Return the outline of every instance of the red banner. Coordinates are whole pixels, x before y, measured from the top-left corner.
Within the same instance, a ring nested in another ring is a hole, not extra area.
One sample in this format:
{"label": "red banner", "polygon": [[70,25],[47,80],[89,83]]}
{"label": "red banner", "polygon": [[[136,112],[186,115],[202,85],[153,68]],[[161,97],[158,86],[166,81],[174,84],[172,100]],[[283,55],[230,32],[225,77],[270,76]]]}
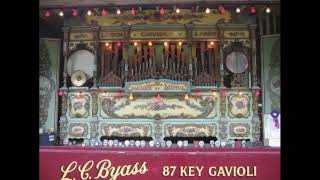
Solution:
{"label": "red banner", "polygon": [[185,179],[192,180],[196,179],[207,180],[217,179],[218,180],[280,180],[280,149],[204,149],[150,148],[104,148],[82,147],[40,147],[40,180],[65,180],[96,179],[119,180],[164,180]]}

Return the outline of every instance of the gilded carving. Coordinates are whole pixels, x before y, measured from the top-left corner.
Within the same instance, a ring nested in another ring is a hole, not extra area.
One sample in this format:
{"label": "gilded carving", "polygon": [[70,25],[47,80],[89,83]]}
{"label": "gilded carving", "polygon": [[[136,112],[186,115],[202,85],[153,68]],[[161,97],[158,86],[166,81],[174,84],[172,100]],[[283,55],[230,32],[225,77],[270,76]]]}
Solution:
{"label": "gilded carving", "polygon": [[70,33],[70,41],[77,40],[77,41],[80,40],[93,40],[93,34],[91,33],[84,32],[82,33]]}
{"label": "gilded carving", "polygon": [[142,125],[124,124],[107,124],[105,123],[101,125],[101,135],[107,136],[111,136],[130,137],[141,137],[150,136],[151,134],[151,125]]}
{"label": "gilded carving", "polygon": [[216,115],[214,98],[208,97],[198,100],[194,98],[190,98],[187,102],[183,98],[179,99],[175,97],[161,97],[161,100],[154,97],[135,97],[134,100],[128,101],[127,98],[116,98],[102,97],[101,100],[101,117],[124,118],[143,118],[156,119],[179,118],[196,118],[215,117]]}
{"label": "gilded carving", "polygon": [[202,137],[215,136],[216,134],[216,126],[215,124],[211,125],[204,125],[192,124],[188,124],[186,125],[167,125],[166,128],[168,130],[168,134],[169,136],[178,137]]}
{"label": "gilded carving", "polygon": [[68,135],[72,137],[86,137],[88,134],[88,124],[86,123],[73,123],[69,125],[69,128]]}
{"label": "gilded carving", "polygon": [[224,140],[225,139],[226,139],[228,135],[227,128],[228,130],[227,125],[228,123],[226,119],[222,117],[219,122],[219,137]]}
{"label": "gilded carving", "polygon": [[248,95],[242,94],[244,95],[236,94],[232,94],[227,98],[229,98],[228,103],[229,116],[232,117],[240,118],[247,117],[250,115],[250,100]]}
{"label": "gilded carving", "polygon": [[224,37],[227,38],[249,38],[249,31],[233,31],[225,30],[224,33]]}
{"label": "gilded carving", "polygon": [[221,116],[225,116],[226,106],[225,99],[226,101],[225,95],[221,95],[224,93],[219,93],[221,94],[220,98],[221,96],[220,104],[221,102],[220,106]]}
{"label": "gilded carving", "polygon": [[89,112],[90,106],[90,99],[89,95],[75,95],[73,94],[69,96],[69,115],[70,117],[79,118],[85,118],[89,116],[90,114],[90,110]]}
{"label": "gilded carving", "polygon": [[154,128],[155,129],[154,136],[159,139],[162,135],[163,133],[162,134],[162,129],[160,121],[158,121],[156,120]]}
{"label": "gilded carving", "polygon": [[229,135],[233,137],[248,137],[250,134],[251,133],[250,126],[248,123],[231,123],[229,126]]}
{"label": "gilded carving", "polygon": [[253,116],[252,123],[252,127],[253,131],[252,129],[252,134],[254,141],[258,141],[260,140],[260,136],[261,122],[258,116]]}
{"label": "gilded carving", "polygon": [[92,115],[95,116],[97,115],[97,111],[98,107],[97,100],[98,98],[96,94],[92,95]]}

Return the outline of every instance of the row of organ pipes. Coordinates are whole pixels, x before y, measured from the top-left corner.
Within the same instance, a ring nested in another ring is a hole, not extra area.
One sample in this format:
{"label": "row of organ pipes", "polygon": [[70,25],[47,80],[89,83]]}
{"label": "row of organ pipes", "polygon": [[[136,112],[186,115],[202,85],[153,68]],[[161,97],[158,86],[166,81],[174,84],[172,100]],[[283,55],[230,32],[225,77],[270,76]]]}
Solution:
{"label": "row of organ pipes", "polygon": [[123,47],[116,42],[100,42],[100,63],[99,63],[100,78],[103,79],[111,74],[115,75],[123,80],[134,81],[152,78],[158,79],[159,78],[164,78],[184,81],[194,79],[199,76],[204,75],[211,77],[210,83],[215,83],[219,78],[219,50],[216,42],[210,41],[203,41],[199,42],[193,42],[191,50],[192,64],[192,76],[189,75],[189,59],[188,45],[176,42],[174,43],[165,42],[150,44],[151,42],[130,44],[126,53],[128,53],[127,78],[124,72],[126,69],[123,58],[124,54]]}

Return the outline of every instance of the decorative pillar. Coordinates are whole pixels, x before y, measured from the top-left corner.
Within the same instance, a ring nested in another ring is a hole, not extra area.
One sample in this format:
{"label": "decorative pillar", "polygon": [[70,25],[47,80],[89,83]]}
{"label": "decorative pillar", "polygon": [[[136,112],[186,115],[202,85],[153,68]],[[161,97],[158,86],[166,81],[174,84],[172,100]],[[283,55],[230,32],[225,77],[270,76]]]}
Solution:
{"label": "decorative pillar", "polygon": [[67,69],[67,62],[69,50],[69,40],[70,28],[68,27],[64,27],[63,29],[64,33],[63,48],[64,63],[63,80],[63,87],[67,88],[67,76],[68,78]]}
{"label": "decorative pillar", "polygon": [[94,63],[93,80],[93,87],[96,87],[97,79],[97,61],[98,57],[99,45],[99,33],[100,29],[97,25],[96,27],[93,27],[93,31],[94,45]]}
{"label": "decorative pillar", "polygon": [[92,99],[92,116],[95,117],[97,116],[98,102],[97,103],[98,99],[98,93],[97,95],[98,91],[97,93],[98,88],[94,86],[95,87],[90,88],[90,91]]}
{"label": "decorative pillar", "polygon": [[131,26],[129,25],[122,25],[123,37],[123,42],[124,40],[123,47],[123,60],[121,64],[121,68],[122,70],[124,65],[124,81],[127,81],[128,77],[128,50],[130,38]]}
{"label": "decorative pillar", "polygon": [[255,89],[259,88],[257,82],[257,70],[256,53],[256,37],[255,32],[257,25],[249,25],[250,34],[251,48],[251,56],[252,72],[252,78],[251,78],[253,82],[253,84],[252,88]]}
{"label": "decorative pillar", "polygon": [[193,32],[194,24],[185,24],[185,26],[187,37],[187,55],[188,59],[189,73],[189,79],[191,82],[193,78],[192,57],[192,44],[193,36],[192,38]]}
{"label": "decorative pillar", "polygon": [[224,56],[223,52],[224,38],[224,30],[221,24],[219,24],[217,25],[218,29],[218,37],[220,40],[218,44],[220,56],[220,88],[225,88],[224,83]]}
{"label": "decorative pillar", "polygon": [[225,116],[226,110],[226,96],[227,94],[225,90],[221,90],[223,91],[220,91],[220,107],[221,117],[219,123],[219,136],[221,139],[222,140],[226,140],[228,135],[227,128],[227,120]]}

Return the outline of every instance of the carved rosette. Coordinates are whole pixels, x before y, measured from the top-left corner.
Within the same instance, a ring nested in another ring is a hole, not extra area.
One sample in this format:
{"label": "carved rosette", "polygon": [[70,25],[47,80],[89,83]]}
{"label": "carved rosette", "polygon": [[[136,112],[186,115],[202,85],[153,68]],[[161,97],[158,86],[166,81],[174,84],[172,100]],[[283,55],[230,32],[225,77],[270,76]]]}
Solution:
{"label": "carved rosette", "polygon": [[250,116],[250,98],[248,95],[244,95],[232,94],[228,97],[228,108],[229,116],[232,117],[238,118],[242,118]]}
{"label": "carved rosette", "polygon": [[88,118],[86,117],[90,116],[90,110],[89,112],[90,106],[90,96],[87,94],[77,96],[77,95],[72,94],[69,98],[69,116],[75,118]]}
{"label": "carved rosette", "polygon": [[256,116],[253,116],[252,121],[252,131],[253,141],[260,141],[260,136],[261,122],[258,116],[254,115]]}
{"label": "carved rosette", "polygon": [[219,136],[221,140],[223,140],[227,139],[228,134],[227,129],[227,125],[228,123],[226,119],[225,118],[221,118],[219,122]]}

